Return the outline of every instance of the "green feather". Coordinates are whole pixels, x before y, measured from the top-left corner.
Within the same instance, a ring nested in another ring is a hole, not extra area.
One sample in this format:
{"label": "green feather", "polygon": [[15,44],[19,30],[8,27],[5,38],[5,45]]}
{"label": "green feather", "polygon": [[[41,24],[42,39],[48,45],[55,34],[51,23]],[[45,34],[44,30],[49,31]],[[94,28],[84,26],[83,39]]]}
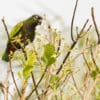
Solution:
{"label": "green feather", "polygon": [[20,30],[22,29],[23,23],[24,22],[19,22],[18,24],[13,27],[12,31],[11,31],[9,36],[11,37],[9,38],[12,38],[17,35],[18,35]]}
{"label": "green feather", "polygon": [[3,60],[7,62],[9,61],[9,57],[7,52],[5,51],[2,57],[2,61]]}

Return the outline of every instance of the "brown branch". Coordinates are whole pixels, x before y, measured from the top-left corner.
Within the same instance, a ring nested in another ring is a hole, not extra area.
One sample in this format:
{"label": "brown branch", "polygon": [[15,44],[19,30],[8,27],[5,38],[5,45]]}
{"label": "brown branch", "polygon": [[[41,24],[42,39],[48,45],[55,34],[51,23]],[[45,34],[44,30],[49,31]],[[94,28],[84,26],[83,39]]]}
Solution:
{"label": "brown branch", "polygon": [[56,74],[60,74],[59,73],[63,67],[64,64],[68,58],[70,54],[72,49],[73,49],[77,42],[78,41],[74,41],[72,45],[71,44],[71,49],[67,54],[64,59],[61,65],[57,71]]}
{"label": "brown branch", "polygon": [[97,34],[98,40],[98,44],[100,44],[100,34],[95,20],[94,12],[94,8],[92,6],[91,10],[91,14],[93,23]]}
{"label": "brown branch", "polygon": [[3,16],[2,21],[4,26],[8,39],[9,41],[10,39],[8,29],[4,19],[4,18]]}
{"label": "brown branch", "polygon": [[80,37],[83,32],[85,28],[89,21],[89,19],[87,19],[82,28],[80,32],[80,36],[79,34]]}
{"label": "brown branch", "polygon": [[76,25],[76,29],[77,37],[78,37],[79,33],[78,35],[79,31],[78,32],[79,27],[77,26]]}
{"label": "brown branch", "polygon": [[79,90],[74,78],[73,73],[72,75],[72,79],[75,87],[77,91],[81,98],[83,98],[83,97],[80,91]]}
{"label": "brown branch", "polygon": [[8,77],[9,79],[10,70],[10,66],[8,66],[6,75],[4,83],[5,88],[4,89],[4,100],[8,100],[8,94],[9,84]]}
{"label": "brown branch", "polygon": [[93,53],[92,48],[90,50],[91,54],[91,58],[95,66],[96,70],[100,73],[100,71],[96,63]]}
{"label": "brown branch", "polygon": [[27,82],[27,80],[24,80],[22,87],[22,91],[21,98],[20,100],[26,100],[25,97],[25,93]]}
{"label": "brown branch", "polygon": [[[36,87],[36,83],[34,76],[35,75],[31,72],[32,79],[34,84],[34,87]],[[37,88],[35,90],[35,91],[38,98],[38,100],[41,100],[39,96],[39,94]]]}
{"label": "brown branch", "polygon": [[68,58],[70,56],[71,52],[75,46],[77,42],[80,38],[80,36],[84,30],[88,22],[88,19],[87,19],[80,32],[77,38],[72,44],[70,49],[71,49],[66,55],[62,63],[56,73],[57,74],[59,74],[61,70],[62,69],[64,64]]}
{"label": "brown branch", "polygon": [[12,77],[14,83],[19,96],[21,97],[21,95],[16,82],[13,71],[12,70],[11,64],[11,60],[9,56],[9,61],[10,59],[9,64]]}
{"label": "brown branch", "polygon": [[87,32],[89,32],[92,26],[91,24],[86,31]]}
{"label": "brown branch", "polygon": [[60,49],[61,43],[61,39],[59,39],[59,41],[57,50],[58,54]]}
{"label": "brown branch", "polygon": [[[12,77],[14,83],[19,96],[21,97],[21,95],[17,86],[16,80],[15,79],[14,74],[12,70],[11,62],[11,58],[9,56],[9,65]],[[9,42],[10,40],[8,29],[6,24],[4,18],[2,20],[6,33],[8,37]]]}
{"label": "brown branch", "polygon": [[87,66],[89,71],[91,71],[91,70],[86,58],[85,57],[84,53],[82,54],[83,56],[83,58]]}
{"label": "brown branch", "polygon": [[26,98],[26,100],[28,100],[34,91],[36,91],[37,88],[43,79],[45,75],[48,68],[47,65],[46,67],[43,74],[42,75],[40,79],[36,85],[36,87],[30,92]]}
{"label": "brown branch", "polygon": [[79,0],[76,0],[76,2],[73,14],[71,24],[71,38],[73,42],[75,41],[73,35],[73,28],[74,20],[76,12],[78,1]]}
{"label": "brown branch", "polygon": [[81,38],[87,34],[88,34],[88,33],[90,30],[92,26],[93,25],[90,25],[84,34],[82,34],[80,38]]}
{"label": "brown branch", "polygon": [[0,82],[0,88],[1,90],[4,95],[4,100],[8,100],[8,83],[4,83]]}
{"label": "brown branch", "polygon": [[4,90],[4,100],[8,100],[8,86],[6,82]]}
{"label": "brown branch", "polygon": [[86,93],[86,96],[85,94],[83,100],[90,100],[90,96],[93,95],[91,93],[95,90],[98,79],[98,78],[97,76],[92,85]]}
{"label": "brown branch", "polygon": [[9,77],[10,71],[10,67],[8,65],[6,76],[4,82],[3,84],[2,82],[3,86],[2,84],[3,88],[4,96],[4,100],[8,100],[8,95],[9,83],[8,79]]}
{"label": "brown branch", "polygon": [[[77,55],[77,56],[72,59],[72,61],[76,61],[74,60],[77,59],[82,53],[83,55],[84,50],[82,51],[78,54]],[[43,94],[46,95],[50,86],[51,85],[48,85],[46,90],[42,92],[44,93],[40,94],[43,95]],[[61,85],[64,83],[65,83],[67,76],[68,75],[71,74],[70,73],[69,71],[69,74],[67,73],[66,77],[65,78],[62,82]],[[84,48],[86,49],[90,48],[89,46],[88,48]],[[63,85],[62,89],[62,91],[64,87]],[[79,71],[75,72],[76,73]],[[68,62],[67,64],[69,64]]]}
{"label": "brown branch", "polygon": [[[38,99],[39,100],[41,100],[38,93],[37,88],[38,86],[41,82],[47,70],[47,66],[46,68],[40,79],[37,84],[36,84],[33,73],[31,71],[31,76],[35,87],[29,94],[26,98],[26,100],[28,100],[34,91],[36,91],[36,92]],[[38,61],[39,59],[39,63],[42,67],[42,63],[41,63],[37,53],[34,47],[34,50],[37,56]]]}

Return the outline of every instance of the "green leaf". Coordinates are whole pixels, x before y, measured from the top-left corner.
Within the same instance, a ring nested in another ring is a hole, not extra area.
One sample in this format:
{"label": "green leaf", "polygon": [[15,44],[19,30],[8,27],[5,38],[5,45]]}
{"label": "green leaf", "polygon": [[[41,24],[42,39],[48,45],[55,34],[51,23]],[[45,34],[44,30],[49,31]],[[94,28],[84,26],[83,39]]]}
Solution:
{"label": "green leaf", "polygon": [[27,59],[24,64],[23,75],[25,79],[29,78],[30,74],[32,71],[34,67],[34,64],[36,60],[36,54],[32,51],[27,51],[26,55],[27,53]]}
{"label": "green leaf", "polygon": [[55,64],[56,58],[53,56],[56,54],[54,45],[49,43],[45,45],[44,48],[44,52],[42,57],[42,61],[47,65],[45,66],[49,66],[53,64],[54,62]]}
{"label": "green leaf", "polygon": [[53,44],[47,43],[49,44],[45,45],[44,49],[45,47],[44,54],[47,58],[50,58],[55,52],[55,48]]}
{"label": "green leaf", "polygon": [[93,70],[91,74],[91,76],[94,80],[95,79],[98,73],[98,71],[97,70]]}
{"label": "green leaf", "polygon": [[52,57],[48,60],[47,66],[49,66],[53,64],[56,60],[56,58]]}
{"label": "green leaf", "polygon": [[25,79],[28,79],[30,75],[31,71],[32,73],[33,67],[34,66],[26,66],[23,70],[23,75]]}
{"label": "green leaf", "polygon": [[55,91],[56,91],[59,85],[59,77],[56,75],[51,75],[49,82],[50,85],[54,92]]}
{"label": "green leaf", "polygon": [[32,51],[27,51],[27,58],[26,65],[29,65],[30,66],[34,64],[36,60],[36,56],[35,52],[31,50]]}
{"label": "green leaf", "polygon": [[42,60],[46,65],[48,62],[48,60],[46,56],[44,54],[41,59],[42,59]]}

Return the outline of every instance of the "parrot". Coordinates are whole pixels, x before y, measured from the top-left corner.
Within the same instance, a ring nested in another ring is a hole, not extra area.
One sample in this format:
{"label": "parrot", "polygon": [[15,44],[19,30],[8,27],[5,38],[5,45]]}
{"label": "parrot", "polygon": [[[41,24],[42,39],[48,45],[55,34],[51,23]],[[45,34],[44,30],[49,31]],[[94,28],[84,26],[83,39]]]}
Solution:
{"label": "parrot", "polygon": [[37,26],[40,25],[41,25],[42,21],[42,17],[39,15],[32,15],[32,16],[18,23],[14,26],[9,34],[9,38],[7,42],[7,45],[5,51],[2,56],[2,60],[8,62],[9,60],[9,56],[10,52],[15,52],[17,50],[22,48],[21,44],[25,45],[24,46],[24,47],[28,45],[29,43],[33,41],[35,37],[35,33],[37,33],[35,31]]}

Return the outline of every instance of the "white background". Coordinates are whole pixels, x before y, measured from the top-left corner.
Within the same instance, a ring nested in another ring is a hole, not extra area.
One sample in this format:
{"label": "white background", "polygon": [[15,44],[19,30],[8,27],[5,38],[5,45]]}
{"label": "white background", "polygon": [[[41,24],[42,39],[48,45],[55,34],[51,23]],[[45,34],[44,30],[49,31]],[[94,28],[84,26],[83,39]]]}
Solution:
{"label": "white background", "polygon": [[[6,19],[6,21],[9,25],[13,25],[16,24],[16,23],[24,18],[26,18],[31,15],[35,13],[46,14],[47,14],[47,16],[51,15],[52,17],[54,13],[62,17],[63,19],[66,23],[64,24],[69,25],[70,25],[73,9],[76,0],[0,0],[0,19],[2,19],[3,15]],[[91,21],[91,7],[94,6],[95,10],[95,14],[97,23],[100,28],[100,19],[99,21],[100,15],[100,9],[99,11],[100,7],[100,0],[79,0],[78,7],[76,15],[77,13],[77,15],[75,19],[75,25],[78,25],[79,26],[83,24],[87,18],[90,18]]]}

